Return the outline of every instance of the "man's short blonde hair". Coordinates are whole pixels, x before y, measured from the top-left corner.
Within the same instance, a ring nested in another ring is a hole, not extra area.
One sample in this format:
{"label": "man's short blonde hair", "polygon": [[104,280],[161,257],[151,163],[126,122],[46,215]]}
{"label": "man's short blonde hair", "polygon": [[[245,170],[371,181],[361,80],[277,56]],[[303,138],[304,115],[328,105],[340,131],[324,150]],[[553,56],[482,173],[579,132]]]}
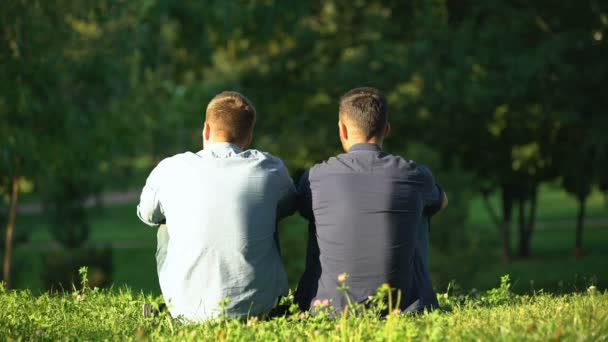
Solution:
{"label": "man's short blonde hair", "polygon": [[228,141],[236,143],[243,142],[253,130],[255,123],[256,115],[256,111],[251,101],[241,94],[235,91],[224,91],[213,98],[209,103],[206,110],[206,119],[216,131],[221,131],[225,136]]}

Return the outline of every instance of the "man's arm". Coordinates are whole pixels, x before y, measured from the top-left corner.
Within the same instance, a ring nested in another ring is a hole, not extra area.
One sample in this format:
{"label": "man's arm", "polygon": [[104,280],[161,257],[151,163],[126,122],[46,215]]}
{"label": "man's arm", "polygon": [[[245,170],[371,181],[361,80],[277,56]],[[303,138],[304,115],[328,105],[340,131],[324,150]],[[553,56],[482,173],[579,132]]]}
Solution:
{"label": "man's arm", "polygon": [[294,297],[295,302],[299,305],[301,310],[309,310],[312,299],[316,296],[321,269],[319,258],[320,253],[316,235],[316,230],[314,216],[312,208],[312,199],[309,176],[311,170],[307,170],[301,175],[298,187],[298,199],[297,204],[300,215],[309,221],[308,228],[308,236],[306,256],[306,263],[305,270],[298,284]]}
{"label": "man's arm", "polygon": [[283,164],[279,170],[281,181],[281,187],[282,195],[279,201],[277,209],[277,222],[281,220],[286,217],[291,216],[295,212],[296,208],[296,199],[297,193],[293,181],[284,165]]}
{"label": "man's arm", "polygon": [[297,209],[301,216],[305,218],[310,222],[314,221],[314,217],[312,209],[312,197],[309,178],[310,170],[306,170],[302,175],[299,182],[298,188]]}
{"label": "man's arm", "polygon": [[424,181],[425,185],[424,188],[427,190],[423,191],[424,210],[426,215],[430,217],[445,209],[448,205],[448,201],[447,194],[443,190],[440,185],[436,183],[432,173],[427,167],[421,165],[420,167],[425,179]]}
{"label": "man's arm", "polygon": [[432,199],[431,203],[425,207],[425,213],[429,218],[442,211],[448,206],[448,200],[447,195],[440,186],[439,184],[435,184],[435,190],[433,190]]}
{"label": "man's arm", "polygon": [[156,227],[165,222],[165,216],[161,205],[159,193],[160,189],[162,169],[165,167],[162,161],[150,174],[143,189],[140,197],[140,201],[137,207],[137,215],[142,222],[152,227]]}

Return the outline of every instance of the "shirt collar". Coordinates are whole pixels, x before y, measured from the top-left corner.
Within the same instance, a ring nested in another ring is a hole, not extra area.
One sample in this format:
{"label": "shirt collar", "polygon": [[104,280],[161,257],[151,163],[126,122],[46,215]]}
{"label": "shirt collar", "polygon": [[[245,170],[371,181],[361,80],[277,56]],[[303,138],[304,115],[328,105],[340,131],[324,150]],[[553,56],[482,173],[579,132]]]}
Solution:
{"label": "shirt collar", "polygon": [[351,146],[348,152],[366,151],[370,151],[379,152],[383,150],[377,144],[367,143],[359,143]]}
{"label": "shirt collar", "polygon": [[208,150],[211,152],[221,153],[224,152],[232,152],[236,154],[240,153],[242,151],[240,147],[234,144],[227,142],[216,142],[211,144],[204,148],[204,150]]}

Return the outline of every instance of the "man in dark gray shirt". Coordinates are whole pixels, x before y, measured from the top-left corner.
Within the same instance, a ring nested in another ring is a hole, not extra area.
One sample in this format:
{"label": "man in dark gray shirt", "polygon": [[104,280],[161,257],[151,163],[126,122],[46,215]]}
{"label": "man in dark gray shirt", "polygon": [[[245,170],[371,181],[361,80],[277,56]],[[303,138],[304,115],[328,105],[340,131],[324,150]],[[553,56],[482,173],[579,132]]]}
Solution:
{"label": "man in dark gray shirt", "polygon": [[[387,105],[385,97],[377,89],[367,87],[352,89],[341,98],[339,112],[339,134],[345,153],[336,156],[314,166],[302,175],[299,186],[298,208],[302,216],[309,220],[309,230],[306,269],[300,281],[296,295],[296,302],[304,309],[309,309],[312,303],[329,301],[337,311],[342,311],[349,301],[353,303],[364,303],[383,283],[388,283],[394,291],[401,291],[402,299],[400,305],[401,311],[414,311],[438,306],[437,301],[420,247],[421,229],[427,229],[426,223],[430,214],[444,208],[447,204],[447,197],[435,183],[432,173],[428,168],[383,151],[380,146],[391,129],[387,119]],[[348,273],[348,291],[338,290],[341,284],[339,278],[342,273]]]}

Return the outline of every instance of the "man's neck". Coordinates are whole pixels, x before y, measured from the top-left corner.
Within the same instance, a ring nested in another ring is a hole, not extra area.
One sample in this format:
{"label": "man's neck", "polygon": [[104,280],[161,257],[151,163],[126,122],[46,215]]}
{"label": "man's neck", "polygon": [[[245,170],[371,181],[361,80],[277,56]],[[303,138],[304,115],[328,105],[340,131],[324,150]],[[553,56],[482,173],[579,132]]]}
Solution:
{"label": "man's neck", "polygon": [[381,148],[382,148],[382,140],[377,138],[373,138],[368,140],[362,139],[358,139],[352,142],[349,141],[347,144],[343,144],[343,147],[346,153],[347,152],[355,145],[360,144],[372,144],[376,145]]}
{"label": "man's neck", "polygon": [[219,138],[221,139],[210,139],[206,141],[204,141],[204,148],[210,147],[211,146],[215,144],[228,144],[233,145],[237,147],[241,150],[244,150],[244,148],[241,144],[227,140],[228,139],[223,139]]}

